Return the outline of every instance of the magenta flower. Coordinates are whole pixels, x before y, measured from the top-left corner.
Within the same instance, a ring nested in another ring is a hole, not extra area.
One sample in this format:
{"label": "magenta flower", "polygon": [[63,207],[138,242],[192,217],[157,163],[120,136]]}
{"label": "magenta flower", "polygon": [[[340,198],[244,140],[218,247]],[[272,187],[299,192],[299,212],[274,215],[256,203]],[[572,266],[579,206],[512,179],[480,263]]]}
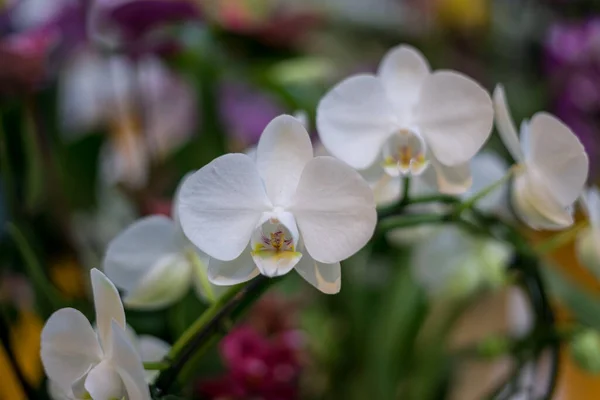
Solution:
{"label": "magenta flower", "polygon": [[243,399],[256,398],[267,400],[292,400],[298,398],[298,380],[301,369],[299,351],[302,346],[302,338],[297,332],[289,331],[277,335],[272,338],[266,338],[249,326],[242,326],[233,331],[223,339],[220,349],[224,363],[228,370],[227,374],[216,379],[202,382],[199,388],[200,393],[211,398]]}

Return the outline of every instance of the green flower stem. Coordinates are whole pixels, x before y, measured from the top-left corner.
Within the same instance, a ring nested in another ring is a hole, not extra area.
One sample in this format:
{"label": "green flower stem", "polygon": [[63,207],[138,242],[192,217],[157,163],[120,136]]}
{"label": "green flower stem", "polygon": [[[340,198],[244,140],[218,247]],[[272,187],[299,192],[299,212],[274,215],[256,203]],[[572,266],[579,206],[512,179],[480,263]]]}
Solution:
{"label": "green flower stem", "polygon": [[409,199],[407,205],[421,204],[426,203],[437,202],[447,204],[455,204],[460,203],[460,199],[454,196],[449,195],[437,194],[438,195],[433,195],[416,197]]}
{"label": "green flower stem", "polygon": [[172,346],[168,356],[169,359],[175,359],[188,343],[189,342],[216,316],[223,307],[237,296],[245,286],[243,283],[232,287],[220,296],[218,300],[211,305],[180,337]]}
{"label": "green flower stem", "polygon": [[187,253],[188,260],[191,262],[199,277],[201,286],[205,295],[207,299],[212,305],[216,300],[215,295],[211,284],[208,279],[206,266],[202,262],[195,251],[192,250]]}
{"label": "green flower stem", "polygon": [[395,215],[387,217],[381,220],[378,225],[377,230],[378,233],[383,234],[395,229],[416,226],[424,224],[440,224],[451,220],[447,214],[407,214],[403,215]]}
{"label": "green flower stem", "polygon": [[554,235],[545,241],[541,243],[535,247],[535,251],[541,254],[546,254],[551,252],[567,244],[575,239],[579,232],[586,228],[589,224],[587,220],[581,222],[574,226],[570,229],[559,233]]}
{"label": "green flower stem", "polygon": [[164,361],[161,361],[157,362],[144,362],[143,365],[145,370],[152,371],[159,371],[167,369],[169,367],[169,363]]}
{"label": "green flower stem", "polygon": [[497,181],[486,187],[456,207],[455,211],[456,215],[460,215],[464,210],[470,209],[474,207],[478,201],[485,197],[497,189],[505,183],[510,179],[517,169],[517,166],[512,166],[504,176]]}
{"label": "green flower stem", "polygon": [[379,219],[402,213],[405,208],[412,205],[421,204],[432,203],[455,204],[460,203],[460,199],[450,195],[437,194],[435,195],[421,196],[412,198],[408,197],[408,198],[403,197],[399,202],[390,206],[380,207],[378,209],[378,215]]}
{"label": "green flower stem", "polygon": [[215,337],[221,334],[227,320],[232,319],[240,315],[242,310],[258,298],[277,279],[270,279],[260,275],[247,283],[234,286],[226,292],[191,325],[174,344],[165,360],[170,366],[161,372],[153,388],[154,392],[159,395],[165,395],[180,373],[194,357],[196,353],[205,351],[209,342],[213,342]]}
{"label": "green flower stem", "polygon": [[409,203],[410,195],[411,179],[410,175],[403,177],[402,183],[403,187],[403,195],[398,205],[399,207],[403,207],[407,205]]}

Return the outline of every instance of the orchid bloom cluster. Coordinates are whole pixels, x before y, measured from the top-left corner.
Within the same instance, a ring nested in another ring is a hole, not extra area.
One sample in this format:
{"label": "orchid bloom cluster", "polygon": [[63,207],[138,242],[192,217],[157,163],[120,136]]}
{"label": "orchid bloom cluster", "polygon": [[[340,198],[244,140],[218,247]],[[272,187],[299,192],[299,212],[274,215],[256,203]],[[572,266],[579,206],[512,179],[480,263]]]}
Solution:
{"label": "orchid bloom cluster", "polygon": [[[424,210],[432,213],[456,215],[468,207],[480,206],[483,211],[505,217],[507,210],[501,205],[507,179],[512,176],[511,206],[519,220],[535,229],[564,229],[573,224],[574,202],[581,196],[588,175],[588,158],[581,143],[566,125],[552,115],[541,112],[522,122],[519,136],[508,109],[503,88],[498,85],[492,97],[481,85],[461,73],[444,70],[433,72],[421,52],[403,44],[386,53],[376,75],[356,75],[341,82],[323,97],[317,108],[317,131],[328,156],[315,156],[309,133],[300,119],[287,115],[276,116],[265,128],[253,154],[224,154],[183,179],[174,201],[173,219],[151,215],[133,224],[109,244],[103,267],[114,284],[125,292],[124,303],[130,308],[157,309],[176,303],[192,286],[201,298],[213,304],[221,292],[219,287],[237,285],[261,275],[271,278],[283,276],[293,270],[322,293],[335,294],[341,289],[341,262],[354,255],[368,243],[387,217],[382,210],[378,218],[377,206],[400,204],[413,196],[445,195],[453,200]],[[75,398],[112,399],[149,399],[141,359],[128,339],[121,301],[114,286],[101,272],[93,270],[92,279],[97,315],[98,334],[78,311],[67,309],[56,312],[46,324],[42,341],[42,358],[50,379]],[[472,241],[472,234],[453,230],[427,231],[423,237],[434,237],[427,249],[418,248],[412,260],[417,273],[431,288],[467,276],[467,286],[477,286],[484,275],[496,277],[489,284],[498,285],[511,253],[510,245],[485,238]],[[598,265],[600,194],[595,189],[583,197],[593,226],[580,244],[582,257]],[[494,118],[500,137],[517,164],[511,167],[487,153],[478,154],[491,134]],[[432,242],[441,252],[455,252],[454,264],[466,266],[458,275],[426,268],[440,262],[440,253],[430,252]],[[423,213],[423,208],[408,204],[404,215]],[[385,232],[392,243],[401,227],[393,227]]]}

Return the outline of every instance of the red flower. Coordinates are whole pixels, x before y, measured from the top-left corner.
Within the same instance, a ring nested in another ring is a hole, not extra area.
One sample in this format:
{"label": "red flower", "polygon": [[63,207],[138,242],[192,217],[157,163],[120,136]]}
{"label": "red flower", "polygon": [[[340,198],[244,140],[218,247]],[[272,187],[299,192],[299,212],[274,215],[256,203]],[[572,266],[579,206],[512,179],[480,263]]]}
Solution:
{"label": "red flower", "polygon": [[301,368],[298,351],[301,347],[302,342],[301,337],[297,332],[287,331],[270,338],[263,337],[255,330],[248,326],[243,326],[231,332],[221,343],[221,354],[228,371],[225,376],[212,380],[203,382],[199,387],[200,393],[213,399],[236,399],[292,400],[297,398],[298,380]]}

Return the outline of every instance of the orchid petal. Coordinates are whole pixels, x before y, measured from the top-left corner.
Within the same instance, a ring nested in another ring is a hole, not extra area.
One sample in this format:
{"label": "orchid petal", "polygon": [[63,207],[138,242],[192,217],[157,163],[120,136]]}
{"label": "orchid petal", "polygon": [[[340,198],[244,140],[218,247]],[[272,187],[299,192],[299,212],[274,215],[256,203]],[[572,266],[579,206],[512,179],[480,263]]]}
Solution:
{"label": "orchid petal", "polygon": [[[519,141],[519,138],[507,103],[504,89],[502,85],[497,85],[493,94],[494,108],[496,116],[495,121],[498,132],[504,144],[516,162],[522,162],[524,159],[524,152]],[[521,131],[521,135],[528,130],[526,124]],[[520,140],[524,140],[523,136]]]}
{"label": "orchid petal", "polygon": [[216,285],[223,286],[229,286],[245,282],[259,275],[260,273],[255,264],[251,255],[252,250],[249,245],[241,254],[238,258],[231,261],[222,261],[214,259],[211,259],[208,266],[208,277],[210,282]]}
{"label": "orchid petal", "polygon": [[111,320],[114,320],[123,327],[126,327],[124,309],[118,291],[112,282],[101,272],[95,268],[91,270],[91,278],[96,316],[96,323],[98,330],[99,338],[105,352],[111,345]]}
{"label": "orchid petal", "polygon": [[411,116],[413,108],[418,101],[423,83],[425,79],[431,72],[428,62],[418,50],[410,46],[404,45],[400,45],[388,51],[381,61],[378,71],[378,75],[383,83],[389,98],[394,104],[396,112],[400,115],[401,120],[406,124],[410,124]]}
{"label": "orchid petal", "polygon": [[432,74],[424,81],[420,100],[415,109],[416,123],[435,157],[445,166],[455,166],[466,163],[480,150],[490,135],[493,122],[493,109],[491,100],[487,92],[475,81],[459,73],[450,71],[440,71]]}
{"label": "orchid petal", "polygon": [[41,359],[47,375],[63,392],[71,393],[71,386],[79,379],[89,371],[90,367],[100,362],[102,355],[102,350],[98,342],[96,334],[88,321],[80,311],[70,308],[64,308],[53,313],[47,321],[41,333]]}
{"label": "orchid petal", "polygon": [[339,262],[330,264],[321,263],[314,260],[307,254],[303,254],[302,259],[296,264],[295,269],[299,275],[316,288],[326,294],[335,294],[339,292],[341,287],[341,267]]}
{"label": "orchid petal", "polygon": [[285,206],[293,195],[305,165],[313,158],[313,151],[311,142],[307,131],[299,120],[289,115],[281,115],[270,122],[265,129],[259,141],[257,148],[256,162],[257,168],[266,188],[267,194],[274,206]]}
{"label": "orchid petal", "polygon": [[563,207],[571,205],[580,195],[587,179],[589,164],[587,155],[582,144],[572,131],[563,123],[552,115],[545,113],[536,113],[529,124],[531,152],[527,163],[535,168],[541,174],[553,197]]}
{"label": "orchid petal", "polygon": [[111,326],[111,330],[113,339],[110,359],[115,369],[121,378],[126,390],[128,400],[151,400],[149,389],[146,383],[144,370],[141,358],[130,341],[125,330],[113,319]]}
{"label": "orchid petal", "polygon": [[513,182],[512,199],[513,208],[517,216],[521,220],[534,229],[543,229],[554,230],[563,229],[573,224],[573,218],[572,211],[568,208],[563,207],[555,201],[549,192],[544,188],[543,183],[531,176],[532,170],[527,173],[516,177]]}
{"label": "orchid petal", "polygon": [[184,237],[175,223],[167,217],[156,215],[143,218],[130,225],[110,242],[107,248],[103,264],[103,268],[108,277],[120,288],[128,292],[133,291],[155,265],[158,260],[170,255],[179,254],[183,251]]}
{"label": "orchid petal", "polygon": [[192,268],[189,262],[182,253],[164,256],[156,261],[154,266],[148,270],[146,274],[139,280],[137,285],[128,292],[124,298],[124,304],[128,307],[143,310],[150,310],[162,308],[175,303],[181,299],[188,291],[190,287],[190,281],[192,277]]}
{"label": "orchid petal", "polygon": [[347,79],[338,84],[321,99],[317,109],[317,126],[322,143],[331,154],[355,168],[364,169],[372,165],[380,153],[383,144],[387,138],[400,128],[397,121],[392,103],[388,98],[381,80],[373,76],[365,75],[358,75]]}
{"label": "orchid petal", "polygon": [[440,193],[455,195],[465,193],[471,186],[472,182],[472,178],[470,165],[468,162],[450,167],[442,164],[436,159],[434,155],[430,155],[430,161],[432,166],[435,171],[437,187]]}
{"label": "orchid petal", "polygon": [[123,396],[123,382],[111,364],[106,359],[93,368],[88,374],[84,385],[86,390],[92,399],[121,399]]}
{"label": "orchid petal", "polygon": [[[170,350],[171,346],[162,340],[152,336],[146,335],[140,335],[138,341],[139,353],[143,362],[159,362],[167,355]],[[145,371],[146,382],[152,382],[158,375],[160,371]]]}
{"label": "orchid petal", "polygon": [[255,165],[251,158],[242,154],[227,154],[216,159],[189,177],[183,184],[181,189],[178,209],[182,227],[185,234],[199,249],[216,259],[227,261],[237,258],[247,246],[251,236],[263,212],[272,208]]}
{"label": "orchid petal", "polygon": [[297,191],[289,210],[294,214],[308,253],[317,261],[329,264],[338,262],[351,256],[363,247],[373,234],[377,218],[373,194],[370,187],[358,173],[342,162],[331,157],[315,157],[304,169]]}
{"label": "orchid petal", "polygon": [[184,182],[191,176],[192,176],[195,171],[190,171],[181,178],[173,196],[172,203],[171,214],[172,220],[176,223],[178,231],[181,229],[180,224],[178,212],[178,207],[181,190]]}

